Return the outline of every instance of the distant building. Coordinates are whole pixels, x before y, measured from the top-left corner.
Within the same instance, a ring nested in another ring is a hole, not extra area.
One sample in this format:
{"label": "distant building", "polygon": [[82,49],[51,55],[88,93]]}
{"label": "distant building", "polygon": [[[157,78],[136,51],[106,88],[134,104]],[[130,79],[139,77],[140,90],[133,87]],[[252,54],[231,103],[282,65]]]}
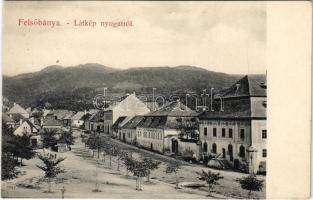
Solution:
{"label": "distant building", "polygon": [[16,135],[23,136],[21,135],[25,134],[31,137],[31,143],[32,147],[36,147],[41,143],[40,138],[40,136],[38,135],[40,128],[38,125],[34,124],[33,117],[32,120],[27,119],[23,120],[22,124],[15,129],[13,133]]}
{"label": "distant building", "polygon": [[15,127],[16,123],[12,118],[5,113],[2,113],[2,122],[5,123],[8,127],[13,128]]}
{"label": "distant building", "polygon": [[244,77],[229,88],[221,92],[222,101],[217,97],[214,104],[214,111],[204,111],[199,117],[199,126],[201,145],[201,153],[203,157],[208,156],[214,156],[227,161],[236,169],[240,169],[252,172],[262,172],[266,171],[266,162],[267,152],[266,143],[267,139],[266,116],[266,76],[249,76]]}
{"label": "distant building", "polygon": [[43,123],[42,126],[42,128],[47,129],[61,129],[62,127],[62,125],[60,121],[53,118],[46,118]]}
{"label": "distant building", "polygon": [[15,102],[13,106],[7,113],[8,115],[13,114],[19,114],[23,116],[25,118],[29,118],[30,113],[26,111],[27,110],[23,108],[23,107],[16,103]]}
{"label": "distant building", "polygon": [[14,132],[15,135],[19,135],[22,136],[24,134],[30,135],[37,134],[39,132],[39,128],[29,120],[28,119],[24,119],[26,120],[23,120],[22,124],[15,129]]}
{"label": "distant building", "polygon": [[82,119],[86,113],[82,111],[80,111],[78,112],[71,117],[71,126],[77,128],[79,128],[84,125],[84,120]]}
{"label": "distant building", "polygon": [[111,103],[108,107],[101,111],[98,111],[101,113],[97,115],[97,116],[96,120],[89,119],[89,130],[92,125],[94,127],[95,122],[98,124],[96,125],[101,127],[101,131],[105,133],[106,134],[113,134],[112,126],[119,117],[124,116],[128,116],[132,117],[136,115],[143,115],[149,113],[150,111],[146,104],[137,98],[135,94],[130,94],[126,96],[125,96],[118,101],[112,102]]}

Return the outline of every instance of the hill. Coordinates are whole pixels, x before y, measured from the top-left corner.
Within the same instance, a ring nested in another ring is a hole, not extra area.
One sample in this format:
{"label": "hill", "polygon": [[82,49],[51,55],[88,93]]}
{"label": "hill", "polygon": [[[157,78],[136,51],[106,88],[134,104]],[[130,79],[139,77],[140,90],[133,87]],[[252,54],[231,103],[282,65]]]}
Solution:
{"label": "hill", "polygon": [[181,93],[187,90],[195,93],[199,93],[204,89],[208,89],[213,87],[216,89],[221,89],[229,86],[239,79],[241,76],[215,72],[192,66],[162,67],[155,67],[133,68],[123,70],[112,68],[97,64],[91,63],[87,64],[69,67],[55,66],[49,66],[38,72],[17,75],[12,77],[3,76],[3,95],[12,101],[19,103],[24,106],[35,106],[40,102],[50,102],[54,108],[70,108],[74,110],[81,110],[92,106],[92,100],[95,95],[103,91],[103,87],[106,87],[110,93],[123,93],[136,91],[139,94],[152,94],[152,88],[157,88],[157,91],[165,95]]}

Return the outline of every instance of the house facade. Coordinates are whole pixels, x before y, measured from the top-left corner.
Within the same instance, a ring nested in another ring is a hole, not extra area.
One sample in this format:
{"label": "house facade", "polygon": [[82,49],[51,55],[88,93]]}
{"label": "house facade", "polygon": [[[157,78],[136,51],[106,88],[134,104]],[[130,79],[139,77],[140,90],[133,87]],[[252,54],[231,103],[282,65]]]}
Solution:
{"label": "house facade", "polygon": [[[142,147],[154,151],[161,153],[176,154],[182,154],[187,150],[184,148],[192,148],[193,152],[198,152],[199,147],[197,145],[186,145],[185,142],[181,141],[181,136],[185,127],[185,122],[188,121],[195,123],[196,119],[197,113],[193,111],[179,101],[170,102],[158,110],[150,113],[144,116],[143,120],[137,125],[137,144]],[[199,127],[193,127],[196,129]],[[195,144],[198,142],[194,141]]]}
{"label": "house facade", "polygon": [[71,117],[71,125],[72,127],[79,128],[84,125],[84,123],[83,116],[88,113],[81,111],[80,111],[78,112]]}
{"label": "house facade", "polygon": [[143,120],[143,117],[141,116],[135,116],[130,119],[129,119],[126,117],[118,130],[118,139],[124,142],[132,144],[137,145],[137,132],[136,128],[139,123]]}
{"label": "house facade", "polygon": [[215,157],[228,162],[235,169],[257,173],[258,172],[266,172],[266,159],[267,155],[266,142],[267,135],[266,122],[266,76],[245,76],[232,86],[229,88],[221,92],[222,102],[219,97],[214,103],[213,110],[203,112],[199,117],[199,126],[201,146],[200,153],[204,161],[206,157]]}

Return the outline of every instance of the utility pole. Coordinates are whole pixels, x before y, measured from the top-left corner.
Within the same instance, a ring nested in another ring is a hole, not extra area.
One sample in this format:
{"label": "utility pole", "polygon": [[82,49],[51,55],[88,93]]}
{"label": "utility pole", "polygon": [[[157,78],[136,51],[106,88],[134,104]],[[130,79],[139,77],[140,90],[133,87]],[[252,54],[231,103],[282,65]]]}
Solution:
{"label": "utility pole", "polygon": [[[105,112],[106,101],[105,97],[106,99],[106,92],[107,88],[104,88],[104,93],[103,108],[103,133],[105,133],[105,128],[104,130],[105,124],[105,116],[104,112]],[[110,134],[109,131],[108,133]]]}

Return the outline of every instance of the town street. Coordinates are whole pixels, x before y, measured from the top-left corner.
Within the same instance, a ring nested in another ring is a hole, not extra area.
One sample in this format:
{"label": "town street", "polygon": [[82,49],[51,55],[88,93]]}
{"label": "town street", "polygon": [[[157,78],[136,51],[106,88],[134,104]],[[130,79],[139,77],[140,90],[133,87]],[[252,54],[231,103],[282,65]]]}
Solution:
{"label": "town street", "polygon": [[[53,193],[45,193],[47,187],[46,183],[40,180],[44,175],[42,171],[35,166],[40,165],[41,161],[37,158],[29,160],[25,160],[24,165],[21,169],[22,173],[18,178],[8,182],[2,182],[2,196],[18,198],[22,197],[43,198],[61,198],[61,188],[65,187],[65,192],[64,196],[67,198],[179,198],[206,198],[207,192],[205,187],[198,189],[184,188],[175,190],[174,175],[165,173],[166,166],[163,162],[160,168],[152,172],[150,182],[146,182],[144,177],[143,191],[135,191],[135,179],[131,176],[127,177],[125,167],[121,166],[119,171],[117,171],[117,162],[116,157],[112,159],[112,167],[109,167],[108,156],[104,164],[102,157],[97,160],[97,154],[94,158],[91,151],[85,148],[79,137],[80,132],[75,129],[74,134],[77,138],[75,143],[72,147],[72,150],[64,153],[56,153],[58,157],[67,157],[60,165],[66,172],[58,176],[60,180],[52,185]],[[243,191],[235,180],[246,174],[236,172],[211,170],[215,172],[220,172],[224,178],[219,181],[220,185],[216,186],[216,192],[211,195],[217,198],[241,198],[247,196],[247,191]],[[197,165],[184,165],[179,173],[179,182],[197,182],[202,183],[202,181],[198,180],[196,172],[209,169],[205,167]],[[151,152],[149,155],[166,163],[166,158],[162,159],[163,155],[155,155]],[[257,198],[265,195],[265,191],[261,192],[254,192],[254,197]],[[101,192],[92,192],[96,185],[98,182]],[[119,143],[122,147],[129,149],[129,145]],[[134,152],[134,156],[139,156],[139,152]],[[147,155],[146,150],[141,150],[145,155]],[[37,151],[42,153],[42,150]]]}

